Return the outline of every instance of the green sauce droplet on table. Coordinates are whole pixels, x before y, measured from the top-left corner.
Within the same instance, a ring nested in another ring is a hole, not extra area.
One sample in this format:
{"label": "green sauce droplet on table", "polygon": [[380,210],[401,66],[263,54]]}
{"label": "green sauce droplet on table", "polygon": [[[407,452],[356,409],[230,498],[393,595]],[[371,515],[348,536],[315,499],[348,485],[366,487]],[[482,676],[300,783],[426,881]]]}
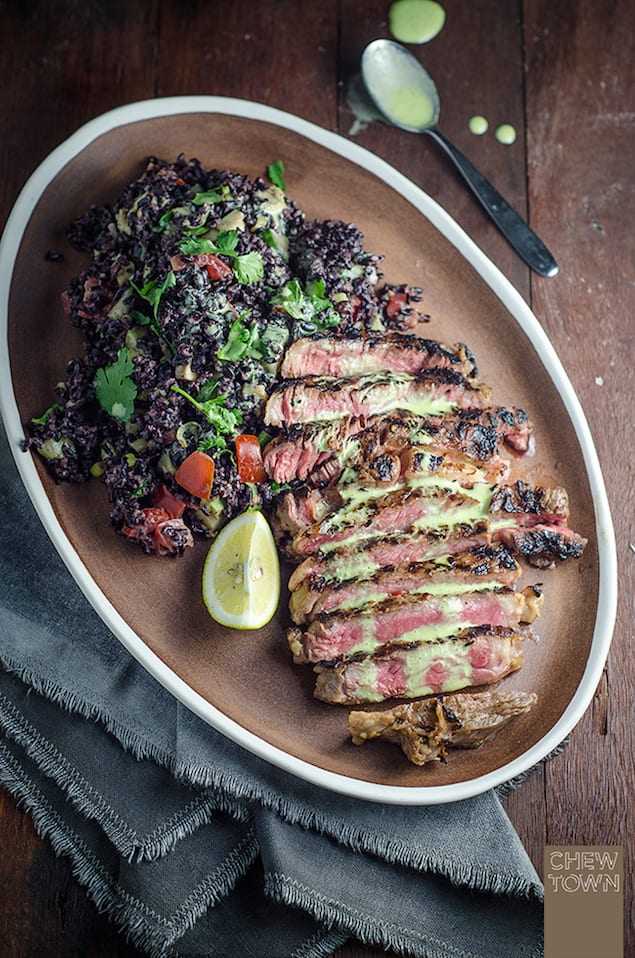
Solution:
{"label": "green sauce droplet on table", "polygon": [[482,135],[488,130],[488,122],[486,118],[480,115],[473,115],[468,122],[468,126],[471,132],[476,135]]}
{"label": "green sauce droplet on table", "polygon": [[506,145],[510,145],[514,143],[516,139],[516,129],[510,124],[502,124],[496,129],[495,134],[496,139],[501,143]]}
{"label": "green sauce droplet on table", "polygon": [[389,12],[389,27],[392,34],[398,41],[406,43],[425,43],[434,38],[443,28],[445,20],[445,9],[434,0],[397,0],[391,6]]}

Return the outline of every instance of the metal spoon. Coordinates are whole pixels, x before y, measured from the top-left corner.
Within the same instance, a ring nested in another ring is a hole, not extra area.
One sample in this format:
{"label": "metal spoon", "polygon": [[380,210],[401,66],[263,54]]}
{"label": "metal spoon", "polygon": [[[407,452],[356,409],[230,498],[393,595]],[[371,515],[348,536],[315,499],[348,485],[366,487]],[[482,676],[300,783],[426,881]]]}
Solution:
{"label": "metal spoon", "polygon": [[361,62],[361,74],[366,91],[385,120],[403,130],[415,133],[427,133],[438,143],[454,163],[471,189],[509,242],[530,267],[540,274],[548,277],[556,275],[559,267],[552,254],[532,230],[493,187],[437,127],[440,110],[440,101],[434,82],[416,58],[402,46],[394,41],[380,39],[372,42],[364,49]]}

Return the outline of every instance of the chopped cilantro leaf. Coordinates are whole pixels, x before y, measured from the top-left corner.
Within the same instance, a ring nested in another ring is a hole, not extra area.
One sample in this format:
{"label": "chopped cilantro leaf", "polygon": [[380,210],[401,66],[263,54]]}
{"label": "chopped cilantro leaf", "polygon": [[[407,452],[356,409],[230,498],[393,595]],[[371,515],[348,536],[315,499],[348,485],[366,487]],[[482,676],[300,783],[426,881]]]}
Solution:
{"label": "chopped cilantro leaf", "polygon": [[256,251],[241,255],[235,252],[238,241],[238,230],[224,230],[219,232],[215,241],[190,237],[183,239],[179,245],[179,249],[185,254],[194,256],[203,254],[224,255],[234,259],[233,271],[238,282],[242,284],[248,284],[256,282],[264,276],[264,262],[260,253]]}
{"label": "chopped cilantro leaf", "polygon": [[300,319],[304,317],[307,302],[302,290],[300,283],[297,279],[293,279],[284,286],[271,300],[271,305],[278,306],[293,319]]}
{"label": "chopped cilantro leaf", "polygon": [[130,283],[139,296],[150,304],[152,308],[155,321],[158,319],[158,308],[162,297],[166,290],[176,285],[176,278],[174,273],[171,269],[167,274],[165,280],[160,284],[155,280],[151,280],[140,288],[130,279]]}
{"label": "chopped cilantro leaf", "polygon": [[193,256],[208,253],[215,253],[219,251],[212,241],[205,239],[199,239],[192,237],[187,237],[180,242],[179,248],[183,254]]}
{"label": "chopped cilantro leaf", "polygon": [[312,304],[316,313],[321,313],[333,307],[332,303],[325,295],[325,284],[323,279],[309,281],[306,285],[306,296]]}
{"label": "chopped cilantro leaf", "polygon": [[339,322],[340,318],[331,301],[325,295],[324,280],[309,281],[304,292],[298,279],[293,279],[284,286],[270,301],[271,305],[277,306],[293,319],[311,321],[318,331],[334,326]]}
{"label": "chopped cilantro leaf", "polygon": [[207,191],[201,191],[195,194],[192,201],[196,205],[200,205],[207,204],[212,205],[223,200],[228,199],[231,195],[230,187],[226,184],[223,184],[220,188]]}
{"label": "chopped cilantro leaf", "polygon": [[286,186],[283,177],[285,169],[283,162],[280,160],[276,160],[267,166],[267,175],[271,183],[279,188],[284,192],[286,192]]}
{"label": "chopped cilantro leaf", "polygon": [[239,316],[233,323],[229,331],[227,341],[217,352],[217,358],[224,361],[240,361],[248,355],[257,359],[261,359],[261,352],[258,345],[259,339],[258,331],[255,326],[247,327],[244,320],[249,316],[249,310]]}
{"label": "chopped cilantro leaf", "polygon": [[182,396],[201,412],[212,429],[203,436],[199,443],[199,449],[216,449],[221,450],[227,447],[223,436],[232,436],[236,434],[238,427],[242,421],[242,413],[238,410],[230,410],[225,406],[226,395],[213,396],[217,386],[217,382],[211,381],[201,388],[196,399],[176,384],[171,385],[172,390]]}
{"label": "chopped cilantro leaf", "polygon": [[94,383],[96,397],[103,410],[114,418],[122,422],[127,422],[130,418],[134,409],[134,403],[137,393],[136,383],[129,377],[134,370],[134,366],[126,349],[122,347],[119,351],[116,362],[105,367],[99,368],[96,372]]}
{"label": "chopped cilantro leaf", "polygon": [[238,231],[234,229],[234,230],[220,230],[216,239],[216,249],[212,251],[234,256],[238,241]]}
{"label": "chopped cilantro leaf", "polygon": [[255,251],[235,257],[234,272],[239,283],[244,284],[249,284],[254,283],[264,277],[264,262],[261,254]]}
{"label": "chopped cilantro leaf", "polygon": [[45,425],[48,419],[53,412],[54,411],[62,408],[61,404],[56,402],[52,405],[39,417],[32,417],[31,422],[36,425]]}

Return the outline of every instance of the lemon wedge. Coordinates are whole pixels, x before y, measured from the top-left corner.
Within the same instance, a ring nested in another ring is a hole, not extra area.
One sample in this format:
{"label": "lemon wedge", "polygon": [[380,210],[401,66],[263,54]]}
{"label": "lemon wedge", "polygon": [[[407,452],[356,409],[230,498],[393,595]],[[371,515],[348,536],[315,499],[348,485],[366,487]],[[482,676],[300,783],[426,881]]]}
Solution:
{"label": "lemon wedge", "polygon": [[220,531],[211,546],[204,563],[202,578],[202,590],[203,600],[210,615],[221,625],[244,630],[261,628],[271,620],[277,609],[280,597],[280,564],[276,545],[269,525],[261,511],[249,511],[230,520]]}

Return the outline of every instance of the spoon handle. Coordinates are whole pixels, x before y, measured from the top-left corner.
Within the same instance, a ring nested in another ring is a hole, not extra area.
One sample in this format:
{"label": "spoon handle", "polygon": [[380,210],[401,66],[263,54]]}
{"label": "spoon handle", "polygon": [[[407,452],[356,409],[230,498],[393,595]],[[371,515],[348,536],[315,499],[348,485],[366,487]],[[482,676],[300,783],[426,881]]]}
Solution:
{"label": "spoon handle", "polygon": [[556,275],[559,266],[552,254],[533,231],[490,183],[452,143],[435,127],[426,130],[444,150],[454,163],[476,196],[509,242],[530,267],[540,274],[549,277]]}

